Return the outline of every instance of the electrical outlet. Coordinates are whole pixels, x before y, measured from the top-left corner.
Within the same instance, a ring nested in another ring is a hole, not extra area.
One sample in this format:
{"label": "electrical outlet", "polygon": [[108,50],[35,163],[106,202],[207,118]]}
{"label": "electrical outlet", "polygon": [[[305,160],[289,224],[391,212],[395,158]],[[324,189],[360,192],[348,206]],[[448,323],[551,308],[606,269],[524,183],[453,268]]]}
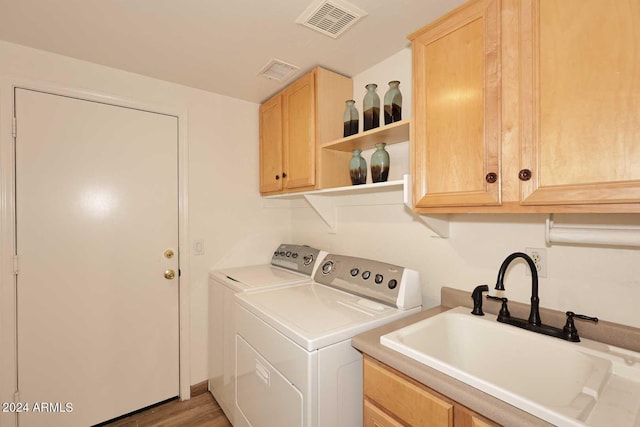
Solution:
{"label": "electrical outlet", "polygon": [[[547,277],[547,258],[546,249],[542,248],[525,248],[525,252],[533,261],[537,269],[538,277],[545,278]],[[527,276],[531,276],[531,271],[527,268]]]}

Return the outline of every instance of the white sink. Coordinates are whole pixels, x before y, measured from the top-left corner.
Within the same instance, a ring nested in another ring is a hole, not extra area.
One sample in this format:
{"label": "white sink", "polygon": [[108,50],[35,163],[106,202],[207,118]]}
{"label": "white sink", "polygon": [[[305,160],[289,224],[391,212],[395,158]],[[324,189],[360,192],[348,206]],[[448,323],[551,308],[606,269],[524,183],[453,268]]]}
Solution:
{"label": "white sink", "polygon": [[640,426],[640,353],[635,352],[584,339],[579,343],[568,342],[497,322],[495,315],[473,316],[467,307],[458,307],[382,336],[381,344],[453,377],[558,426]]}

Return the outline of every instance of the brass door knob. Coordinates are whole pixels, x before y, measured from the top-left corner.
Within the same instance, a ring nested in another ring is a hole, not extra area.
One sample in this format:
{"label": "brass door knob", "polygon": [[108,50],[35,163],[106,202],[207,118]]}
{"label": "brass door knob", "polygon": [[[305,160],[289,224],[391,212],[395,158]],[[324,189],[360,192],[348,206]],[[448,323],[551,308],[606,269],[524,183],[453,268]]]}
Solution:
{"label": "brass door knob", "polygon": [[166,249],[163,254],[166,259],[170,259],[174,256],[174,252],[173,249]]}
{"label": "brass door knob", "polygon": [[175,271],[172,269],[166,269],[164,273],[164,277],[169,280],[171,280],[175,278]]}

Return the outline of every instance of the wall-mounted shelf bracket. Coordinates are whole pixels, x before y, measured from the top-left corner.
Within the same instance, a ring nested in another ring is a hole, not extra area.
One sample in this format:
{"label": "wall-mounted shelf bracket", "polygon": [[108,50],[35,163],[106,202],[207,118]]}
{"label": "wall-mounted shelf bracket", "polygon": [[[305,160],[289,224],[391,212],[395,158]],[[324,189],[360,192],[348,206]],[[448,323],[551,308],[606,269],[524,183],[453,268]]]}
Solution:
{"label": "wall-mounted shelf bracket", "polygon": [[335,201],[331,197],[319,195],[308,194],[303,196],[308,203],[325,223],[329,227],[330,233],[336,234],[337,230],[337,207]]}
{"label": "wall-mounted shelf bracket", "polygon": [[[435,214],[429,215],[413,214],[439,237],[444,238],[449,238],[449,214]],[[404,183],[404,203],[409,210],[413,212],[411,176],[409,175],[404,175],[403,179]]]}
{"label": "wall-mounted shelf bracket", "polygon": [[290,203],[304,199],[328,226],[330,233],[336,233],[338,221],[337,207],[349,206],[406,205],[409,213],[418,219],[434,232],[438,237],[449,238],[449,215],[413,215],[411,204],[410,175],[404,175],[402,180],[398,180],[379,183],[334,188],[295,193],[290,193],[267,196],[263,197],[266,207],[273,207],[279,203],[275,201],[288,201],[287,207],[296,207]]}
{"label": "wall-mounted shelf bracket", "polygon": [[442,238],[449,238],[449,214],[438,214],[428,215],[416,214],[416,217],[421,221],[439,237]]}
{"label": "wall-mounted shelf bracket", "polygon": [[303,193],[303,196],[309,204],[328,226],[330,233],[336,233],[338,220],[337,211],[337,207],[354,206],[369,206],[399,204],[403,204],[402,188],[403,184],[402,180],[380,183],[370,184],[313,191],[314,192]]}
{"label": "wall-mounted shelf bracket", "polygon": [[291,201],[303,199],[312,207],[329,228],[329,233],[336,233],[338,220],[337,208],[345,206],[371,206],[380,205],[403,204],[403,180],[398,180],[380,183],[316,190],[305,192],[283,194],[263,197],[267,200],[271,201],[280,200],[287,200]]}

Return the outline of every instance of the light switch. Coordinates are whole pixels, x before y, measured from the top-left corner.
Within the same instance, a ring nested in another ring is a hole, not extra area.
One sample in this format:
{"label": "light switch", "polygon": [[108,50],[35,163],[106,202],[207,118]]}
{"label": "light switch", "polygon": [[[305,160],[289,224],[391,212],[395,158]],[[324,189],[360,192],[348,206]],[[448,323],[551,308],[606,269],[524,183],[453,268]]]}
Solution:
{"label": "light switch", "polygon": [[196,255],[201,255],[205,254],[205,250],[204,241],[203,239],[193,240],[193,254]]}

